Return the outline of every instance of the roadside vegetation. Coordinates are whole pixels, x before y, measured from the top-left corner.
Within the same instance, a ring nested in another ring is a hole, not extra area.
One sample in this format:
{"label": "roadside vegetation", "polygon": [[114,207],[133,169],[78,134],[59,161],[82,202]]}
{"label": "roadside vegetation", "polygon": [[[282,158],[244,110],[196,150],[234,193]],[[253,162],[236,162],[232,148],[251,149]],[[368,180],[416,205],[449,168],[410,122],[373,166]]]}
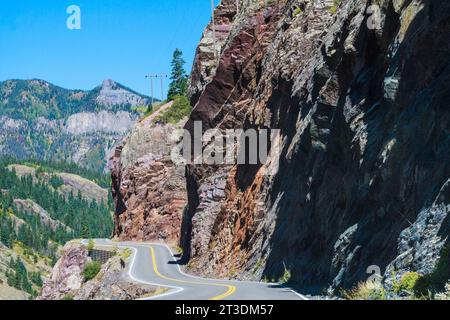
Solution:
{"label": "roadside vegetation", "polygon": [[85,281],[86,282],[95,278],[100,271],[101,269],[101,263],[97,261],[91,261],[93,262],[88,262],[85,266],[83,273],[83,274]]}
{"label": "roadside vegetation", "polygon": [[279,280],[278,282],[282,284],[285,284],[289,282],[291,278],[291,274],[290,270],[288,270],[285,266],[285,270],[283,275]]}
{"label": "roadside vegetation", "polygon": [[189,115],[192,109],[189,101],[187,97],[183,95],[178,95],[174,97],[174,102],[172,106],[166,111],[158,117],[157,121],[168,124],[168,123],[172,124],[176,124]]}
{"label": "roadside vegetation", "polygon": [[383,285],[379,282],[373,281],[363,282],[359,284],[354,288],[350,290],[342,292],[342,296],[347,299],[354,300],[393,300],[397,299],[416,300],[424,300],[445,299],[450,296],[450,262],[449,249],[446,247],[442,250],[440,259],[432,273],[425,275],[420,274],[416,272],[405,272],[399,280],[394,274],[391,280],[391,285]]}
{"label": "roadside vegetation", "polygon": [[168,96],[166,101],[163,101],[148,107],[145,111],[143,106],[139,108],[140,111],[144,111],[144,118],[148,117],[158,111],[161,106],[169,102],[173,101],[172,106],[167,110],[166,110],[155,119],[157,123],[170,124],[176,124],[191,113],[192,109],[190,102],[187,96],[188,76],[184,68],[185,62],[183,58],[183,53],[178,49],[176,49],[173,54],[171,65],[172,69],[170,78],[171,82],[169,86]]}

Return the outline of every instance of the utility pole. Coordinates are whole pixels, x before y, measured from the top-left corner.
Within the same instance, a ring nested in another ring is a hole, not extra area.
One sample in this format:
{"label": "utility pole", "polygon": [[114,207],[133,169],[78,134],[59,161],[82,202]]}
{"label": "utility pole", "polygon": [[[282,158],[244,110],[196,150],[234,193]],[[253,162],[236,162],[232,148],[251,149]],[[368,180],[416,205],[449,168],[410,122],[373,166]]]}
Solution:
{"label": "utility pole", "polygon": [[160,75],[156,74],[154,75],[147,75],[146,78],[149,78],[151,82],[151,95],[152,107],[153,105],[153,79],[155,79],[160,78],[161,92],[161,102],[164,100],[163,79],[168,77],[168,75],[162,74]]}
{"label": "utility pole", "polygon": [[168,77],[168,75],[165,75],[163,74],[159,76],[161,81],[161,103],[164,99],[163,84],[163,79]]}
{"label": "utility pole", "polygon": [[153,91],[153,77],[155,76],[150,75],[146,75],[145,78],[150,79],[150,86],[151,90],[150,88],[151,106],[150,106],[152,109],[153,105],[154,94]]}

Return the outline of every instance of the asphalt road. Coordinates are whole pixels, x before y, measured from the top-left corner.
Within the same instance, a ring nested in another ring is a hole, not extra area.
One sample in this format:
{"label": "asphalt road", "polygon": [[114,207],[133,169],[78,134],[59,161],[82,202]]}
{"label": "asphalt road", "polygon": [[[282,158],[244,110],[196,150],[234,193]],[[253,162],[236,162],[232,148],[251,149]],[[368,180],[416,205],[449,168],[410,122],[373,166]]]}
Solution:
{"label": "asphalt road", "polygon": [[160,244],[155,244],[124,242],[119,243],[108,240],[95,240],[96,245],[101,246],[114,246],[131,248],[134,252],[128,272],[130,277],[135,281],[146,284],[154,285],[170,289],[163,294],[146,299],[148,300],[152,299],[161,300],[308,300],[304,296],[288,288],[275,284],[255,282],[235,281],[209,279],[192,276],[182,272],[172,252],[167,246]]}

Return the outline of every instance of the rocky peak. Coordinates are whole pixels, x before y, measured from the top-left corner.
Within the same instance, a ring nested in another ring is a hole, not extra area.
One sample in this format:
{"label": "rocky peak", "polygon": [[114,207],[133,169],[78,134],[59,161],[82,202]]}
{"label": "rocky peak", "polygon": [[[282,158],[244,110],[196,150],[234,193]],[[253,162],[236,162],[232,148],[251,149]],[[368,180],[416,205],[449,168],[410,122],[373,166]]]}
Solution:
{"label": "rocky peak", "polygon": [[110,90],[114,89],[117,85],[117,84],[114,80],[110,79],[107,79],[103,80],[101,88],[104,90]]}
{"label": "rocky peak", "polygon": [[118,106],[122,105],[135,106],[144,106],[149,104],[149,100],[131,90],[124,87],[113,80],[109,79],[105,79],[100,88],[99,94],[96,98],[96,102],[102,105],[107,106]]}

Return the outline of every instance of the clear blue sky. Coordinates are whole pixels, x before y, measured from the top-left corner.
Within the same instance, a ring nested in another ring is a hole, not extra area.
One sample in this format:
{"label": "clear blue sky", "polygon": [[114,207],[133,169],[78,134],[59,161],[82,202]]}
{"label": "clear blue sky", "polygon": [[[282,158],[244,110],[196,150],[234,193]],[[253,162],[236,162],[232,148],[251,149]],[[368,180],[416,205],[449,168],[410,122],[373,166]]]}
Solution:
{"label": "clear blue sky", "polygon": [[[149,82],[143,77],[148,73],[170,73],[170,62],[173,50],[177,47],[181,49],[185,56],[187,72],[190,71],[196,47],[203,30],[210,18],[210,0],[21,0],[1,0],[0,5],[0,81],[11,79],[43,79],[60,86],[72,89],[91,89],[100,84],[103,79],[111,78],[141,93],[149,94]],[[69,16],[66,12],[67,7],[74,4],[81,8],[81,30],[69,30],[66,26],[66,21]],[[159,98],[159,88],[154,94]]]}

